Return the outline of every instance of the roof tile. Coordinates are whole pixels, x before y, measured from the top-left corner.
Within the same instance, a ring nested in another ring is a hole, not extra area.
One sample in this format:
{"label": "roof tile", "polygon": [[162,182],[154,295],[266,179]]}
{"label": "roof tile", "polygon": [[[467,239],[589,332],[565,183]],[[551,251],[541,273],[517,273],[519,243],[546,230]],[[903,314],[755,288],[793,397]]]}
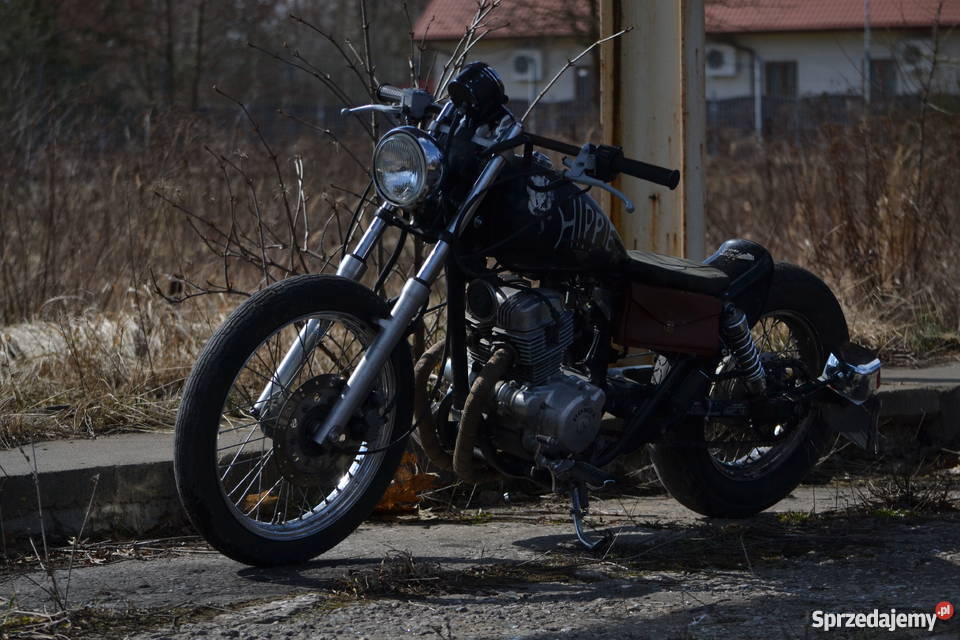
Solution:
{"label": "roof tile", "polygon": [[[486,37],[506,38],[570,36],[589,33],[589,3],[584,0],[503,0],[502,4],[490,14],[484,24],[493,31]],[[416,22],[414,32],[418,40],[426,35],[426,40],[442,40],[459,39],[473,21],[480,3],[476,0],[432,0]]]}
{"label": "roof tile", "polygon": [[[706,29],[708,33],[726,33],[855,29],[862,28],[864,23],[864,0],[706,0]],[[502,5],[490,15],[486,25],[492,29],[490,38],[553,37],[588,33],[590,4],[587,0],[503,0]],[[477,12],[478,0],[432,0],[418,20],[415,29],[416,36],[428,40],[459,39]],[[871,0],[871,25],[877,28],[930,27],[934,22],[940,0]],[[960,25],[960,0],[943,0],[940,21],[943,25]]]}

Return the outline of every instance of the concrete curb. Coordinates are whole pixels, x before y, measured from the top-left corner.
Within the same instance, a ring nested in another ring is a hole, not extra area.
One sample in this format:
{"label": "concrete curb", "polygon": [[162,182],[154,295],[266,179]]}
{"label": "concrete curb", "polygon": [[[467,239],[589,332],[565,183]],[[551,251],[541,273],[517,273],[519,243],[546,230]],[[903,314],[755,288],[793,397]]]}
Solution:
{"label": "concrete curb", "polygon": [[945,447],[955,447],[960,441],[960,386],[950,387],[896,387],[880,390],[879,395],[881,402],[880,421],[902,426],[919,427],[921,433],[925,434],[930,444]]}
{"label": "concrete curb", "polygon": [[[189,526],[176,492],[172,460],[172,433],[150,433],[125,435],[98,439],[42,443],[31,449],[0,451],[0,521],[3,539],[10,545],[41,534],[38,499],[42,505],[44,530],[51,544],[62,543],[79,533],[92,493],[93,501],[84,529],[84,536],[124,535],[137,537],[159,532],[182,531]],[[921,440],[920,446],[955,447],[960,441],[960,386],[911,386],[887,386],[880,391],[882,432],[889,436],[889,452],[900,450],[906,437]],[[32,456],[35,452],[38,472],[34,480]]]}
{"label": "concrete curb", "polygon": [[37,494],[43,513],[43,530],[51,544],[58,544],[79,533],[89,506],[90,512],[83,530],[85,536],[129,535],[141,536],[155,532],[183,530],[188,524],[177,497],[173,471],[173,435],[168,432],[119,435],[94,439],[45,442],[18,450],[0,451],[0,523],[5,541],[12,544],[30,537],[39,538],[41,531]]}
{"label": "concrete curb", "polygon": [[36,483],[33,475],[10,476],[0,481],[0,514],[5,537],[10,542],[29,537],[38,540],[41,534],[40,512],[37,507],[38,491],[43,514],[43,530],[52,544],[59,544],[83,530],[83,536],[127,535],[140,536],[161,530],[180,530],[188,523],[180,505],[175,486],[172,461],[167,461],[58,471],[38,474]]}

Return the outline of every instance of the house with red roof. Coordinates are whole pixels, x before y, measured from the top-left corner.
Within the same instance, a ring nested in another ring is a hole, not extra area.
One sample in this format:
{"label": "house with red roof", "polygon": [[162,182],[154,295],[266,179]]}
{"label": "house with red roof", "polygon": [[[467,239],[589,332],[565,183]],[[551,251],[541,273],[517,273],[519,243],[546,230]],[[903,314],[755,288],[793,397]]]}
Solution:
{"label": "house with red roof", "polygon": [[[535,96],[542,85],[586,46],[596,39],[599,27],[599,18],[591,8],[592,0],[503,0],[500,6],[488,15],[476,32],[483,37],[469,48],[469,60],[483,60],[497,69],[505,83],[508,95],[514,100],[524,102]],[[467,29],[476,19],[479,3],[475,0],[431,0],[417,21],[414,30],[415,37],[427,46],[430,56],[428,84],[434,85],[439,78],[443,66],[452,55],[459,54],[458,44]],[[579,100],[595,100],[591,88],[597,83],[593,76],[597,62],[592,56],[586,56],[571,70],[565,74],[544,99],[545,103],[561,103]]]}
{"label": "house with red roof", "polygon": [[[840,107],[916,95],[928,84],[934,93],[960,94],[960,0],[706,0],[705,93],[712,125],[730,124],[743,129],[770,127],[773,120],[783,120],[785,108],[797,117],[799,105],[805,101]],[[501,71],[510,97],[523,103],[536,94],[539,87],[597,35],[596,0],[505,0],[480,29],[486,34],[469,52],[469,59],[482,59]],[[416,24],[415,31],[437,58],[433,74],[456,51],[456,44],[477,13],[477,0],[431,0]],[[582,104],[596,101],[595,60],[587,55],[551,91],[544,102]]]}

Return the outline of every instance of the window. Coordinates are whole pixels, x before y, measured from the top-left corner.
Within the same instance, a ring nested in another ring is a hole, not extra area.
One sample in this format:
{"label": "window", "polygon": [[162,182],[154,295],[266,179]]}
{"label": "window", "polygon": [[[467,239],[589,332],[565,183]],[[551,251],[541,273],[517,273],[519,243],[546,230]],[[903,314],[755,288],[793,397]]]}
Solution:
{"label": "window", "polygon": [[895,62],[891,59],[870,60],[871,100],[883,100],[895,97],[897,93],[897,67]]}
{"label": "window", "polygon": [[796,98],[798,94],[797,79],[797,62],[792,60],[787,62],[767,62],[764,69],[765,89],[765,96],[779,98]]}

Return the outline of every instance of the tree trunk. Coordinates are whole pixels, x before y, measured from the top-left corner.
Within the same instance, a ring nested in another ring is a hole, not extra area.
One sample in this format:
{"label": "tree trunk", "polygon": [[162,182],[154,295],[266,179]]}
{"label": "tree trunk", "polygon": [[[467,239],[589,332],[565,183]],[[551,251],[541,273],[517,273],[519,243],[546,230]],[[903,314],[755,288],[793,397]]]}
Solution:
{"label": "tree trunk", "polygon": [[204,48],[203,50],[204,41],[205,15],[207,0],[200,0],[198,5],[196,23],[196,35],[195,48],[194,69],[191,96],[191,110],[197,110],[199,106],[199,101],[198,96],[200,80],[203,72],[204,58]]}
{"label": "tree trunk", "polygon": [[175,54],[174,31],[174,13],[173,0],[166,0],[166,44],[165,48],[166,66],[166,91],[169,105],[173,105],[175,101],[175,93],[176,89],[175,78]]}

